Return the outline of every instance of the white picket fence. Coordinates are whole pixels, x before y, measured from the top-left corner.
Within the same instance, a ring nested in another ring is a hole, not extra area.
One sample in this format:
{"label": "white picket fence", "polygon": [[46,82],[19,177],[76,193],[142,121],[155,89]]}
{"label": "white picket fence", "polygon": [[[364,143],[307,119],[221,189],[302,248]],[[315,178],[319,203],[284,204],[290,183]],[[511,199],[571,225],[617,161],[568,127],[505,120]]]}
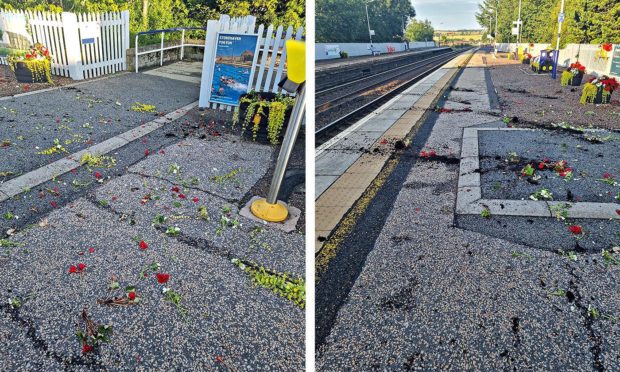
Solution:
{"label": "white picket fence", "polygon": [[[53,57],[52,64],[52,74],[70,77],[75,80],[87,79],[121,71],[126,69],[126,51],[129,46],[129,11],[117,12],[77,14],[66,12],[61,13],[38,12],[16,12],[23,15],[29,29],[33,43],[40,43],[48,47]],[[90,39],[86,33],[92,34],[94,29],[96,34],[91,43],[84,43],[85,39]]]}
{"label": "white picket fence", "polygon": [[274,25],[269,25],[265,32],[265,26],[261,24],[256,31],[256,18],[252,16],[233,18],[223,14],[219,20],[210,20],[207,24],[205,47],[199,104],[200,108],[217,108],[230,111],[233,107],[229,105],[209,102],[211,95],[211,83],[213,76],[213,68],[215,61],[215,53],[217,46],[217,32],[253,34],[258,34],[258,52],[254,56],[253,64],[254,74],[250,79],[248,90],[277,93],[282,91],[278,84],[282,78],[286,60],[286,53],[285,42],[290,39],[301,40],[303,35],[303,27],[299,27],[296,31],[291,25],[285,30],[283,26],[279,26],[274,30]]}

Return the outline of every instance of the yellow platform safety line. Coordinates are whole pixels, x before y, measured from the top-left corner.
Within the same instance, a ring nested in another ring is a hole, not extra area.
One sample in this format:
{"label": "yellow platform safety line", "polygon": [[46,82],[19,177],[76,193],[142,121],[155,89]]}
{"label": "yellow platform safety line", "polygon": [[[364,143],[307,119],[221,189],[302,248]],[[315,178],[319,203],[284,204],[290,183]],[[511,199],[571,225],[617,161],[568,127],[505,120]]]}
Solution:
{"label": "yellow platform safety line", "polygon": [[[291,39],[286,41],[287,63],[287,79],[298,85],[304,83],[306,79],[305,73],[306,67],[306,47],[305,42]],[[282,222],[286,220],[289,214],[287,204],[276,200],[278,192],[278,190],[270,190],[270,195],[271,193],[275,203],[271,203],[265,198],[261,198],[254,201],[250,207],[250,211],[257,217],[263,220],[271,222]],[[296,118],[291,117],[288,125]],[[281,169],[284,173],[286,165]],[[274,188],[273,181],[271,188]],[[275,188],[279,189],[279,185]]]}
{"label": "yellow platform safety line", "polygon": [[[430,113],[427,111],[418,121],[413,127],[410,133],[406,136],[404,149],[396,153],[393,159],[388,160],[377,176],[366,189],[362,195],[345,215],[323,246],[319,252],[315,255],[315,281],[328,267],[330,262],[337,254],[339,246],[341,245],[353,230],[357,223],[388,178],[393,172],[400,161],[401,157],[409,146],[413,137],[421,127],[420,123],[424,123]],[[435,108],[437,101],[445,94],[454,79],[454,75],[450,80],[437,95],[430,106]],[[464,63],[458,65],[456,69],[466,68],[469,62],[475,53],[475,51],[469,55]]]}

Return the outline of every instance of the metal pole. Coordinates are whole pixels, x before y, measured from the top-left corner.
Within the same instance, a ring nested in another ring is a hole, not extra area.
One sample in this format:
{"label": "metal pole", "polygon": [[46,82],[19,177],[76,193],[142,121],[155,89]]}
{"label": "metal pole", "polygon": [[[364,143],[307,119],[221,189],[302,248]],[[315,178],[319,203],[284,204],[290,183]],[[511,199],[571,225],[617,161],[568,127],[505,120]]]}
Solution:
{"label": "metal pole", "polygon": [[272,204],[277,204],[277,198],[292,151],[300,130],[301,124],[305,115],[305,83],[302,84],[297,93],[297,96],[295,104],[293,108],[287,129],[279,154],[272,179],[268,195],[266,199],[267,203]]}
{"label": "metal pole", "polygon": [[183,29],[182,32],[181,49],[181,53],[180,60],[183,60],[184,54],[184,41],[185,29]]}
{"label": "metal pole", "polygon": [[556,45],[556,49],[554,55],[554,62],[552,72],[552,78],[556,80],[557,70],[557,65],[559,57],[559,50],[561,34],[561,30],[563,18],[564,8],[564,0],[561,1],[561,6],[560,13],[558,17],[558,33]]}
{"label": "metal pole", "polygon": [[499,0],[497,0],[496,5],[495,16],[496,14],[495,21],[495,28],[494,39],[494,43],[497,44],[497,40],[498,24],[498,16],[499,4]]}
{"label": "metal pole", "polygon": [[365,7],[366,11],[367,22],[369,34],[369,36],[371,47],[372,49],[372,36],[369,21],[368,7],[368,3],[365,3]]}
{"label": "metal pole", "polygon": [[519,0],[518,20],[517,27],[518,27],[517,42],[517,51],[519,47],[521,42],[521,25],[522,27],[521,20],[521,6],[522,2],[523,1]]}
{"label": "metal pole", "polygon": [[161,43],[160,60],[160,66],[164,65],[163,64],[164,44],[164,32],[162,32],[161,35]]}
{"label": "metal pole", "polygon": [[136,34],[135,39],[135,68],[136,74],[138,71],[138,36],[140,35]]}

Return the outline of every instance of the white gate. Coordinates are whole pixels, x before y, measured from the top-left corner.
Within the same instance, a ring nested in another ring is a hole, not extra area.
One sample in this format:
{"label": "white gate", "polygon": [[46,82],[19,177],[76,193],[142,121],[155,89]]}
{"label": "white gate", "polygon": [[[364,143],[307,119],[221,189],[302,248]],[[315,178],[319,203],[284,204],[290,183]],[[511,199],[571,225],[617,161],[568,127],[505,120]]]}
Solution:
{"label": "white gate", "polygon": [[[62,13],[32,12],[13,12],[23,15],[27,21],[33,43],[40,43],[48,47],[53,57],[51,74],[70,77],[75,80],[80,80],[117,72],[126,69],[126,51],[129,46],[129,11],[117,12],[78,14],[66,12]],[[0,13],[1,20],[4,13]]]}
{"label": "white gate", "polygon": [[258,34],[258,52],[254,56],[253,65],[255,72],[248,86],[248,90],[267,92],[282,92],[278,86],[283,74],[286,58],[285,41],[294,38],[301,41],[303,33],[303,27],[299,27],[293,36],[294,29],[291,25],[285,31],[282,25],[277,27],[274,34],[274,25],[269,25],[266,31],[264,25],[260,25],[255,32],[256,17],[250,16],[232,19],[226,15],[222,15],[218,21],[214,20],[208,21],[207,27],[199,103],[199,107],[207,107],[231,110],[233,106],[209,102],[211,95],[210,83],[212,79],[217,43],[217,32]]}

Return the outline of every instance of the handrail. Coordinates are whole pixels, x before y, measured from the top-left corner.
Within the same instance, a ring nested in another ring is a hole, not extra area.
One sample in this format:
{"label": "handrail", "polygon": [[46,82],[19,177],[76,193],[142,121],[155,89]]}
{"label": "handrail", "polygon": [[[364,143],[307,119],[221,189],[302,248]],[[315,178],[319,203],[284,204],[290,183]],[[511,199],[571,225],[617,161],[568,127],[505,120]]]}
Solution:
{"label": "handrail", "polygon": [[[160,52],[160,66],[164,65],[163,64],[163,59],[164,51],[172,49],[181,48],[181,53],[180,60],[182,60],[184,56],[184,50],[185,46],[204,47],[204,44],[185,44],[185,30],[205,30],[206,32],[206,27],[179,27],[177,28],[164,29],[156,30],[151,30],[147,31],[139,32],[135,34],[135,73],[139,72],[139,56],[141,55]],[[141,52],[138,52],[138,37],[141,35],[156,34],[161,32],[161,40],[159,49],[153,49]],[[175,32],[178,31],[182,31],[181,43],[180,45],[170,46],[164,48],[164,34],[167,32]]]}

